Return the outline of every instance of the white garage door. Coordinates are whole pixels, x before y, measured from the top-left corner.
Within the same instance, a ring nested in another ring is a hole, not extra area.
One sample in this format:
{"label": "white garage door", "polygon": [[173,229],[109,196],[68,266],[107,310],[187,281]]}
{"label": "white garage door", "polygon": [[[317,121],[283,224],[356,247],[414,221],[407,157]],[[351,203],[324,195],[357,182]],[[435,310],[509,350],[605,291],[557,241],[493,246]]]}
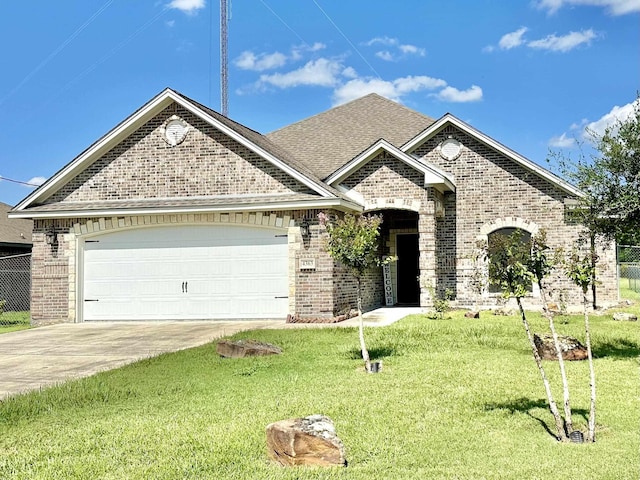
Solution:
{"label": "white garage door", "polygon": [[286,235],[280,230],[229,225],[231,226],[180,226],[137,229],[107,234],[87,240],[84,246],[83,293],[83,320],[140,320],[282,318],[288,313],[288,248]]}

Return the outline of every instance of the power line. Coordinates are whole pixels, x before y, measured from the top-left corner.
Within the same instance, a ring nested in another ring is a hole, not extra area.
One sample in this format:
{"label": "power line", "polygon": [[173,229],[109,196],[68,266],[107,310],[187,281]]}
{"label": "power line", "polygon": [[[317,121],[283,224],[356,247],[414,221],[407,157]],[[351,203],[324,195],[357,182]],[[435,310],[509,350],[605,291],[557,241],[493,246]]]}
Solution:
{"label": "power line", "polygon": [[11,179],[6,177],[0,176],[0,181],[6,181],[19,184],[36,187],[39,187],[40,185],[22,181]]}
{"label": "power line", "polygon": [[73,84],[90,73],[120,50],[141,33],[154,23],[170,9],[167,5],[164,9],[154,16],[135,31],[98,60],[77,75],[68,82],[46,101],[44,102],[43,106],[47,105],[65,91]]}
{"label": "power line", "polygon": [[287,24],[287,22],[278,15],[264,0],[260,0],[260,1],[273,15],[291,31],[299,40],[303,42],[304,45],[309,45],[291,26]]}
{"label": "power line", "polygon": [[109,0],[101,7],[87,20],[79,27],[61,44],[28,74],[23,78],[21,82],[6,95],[0,99],[0,105],[2,105],[6,100],[12,96],[45,66],[63,50],[85,29],[103,12],[112,4],[114,0]]}
{"label": "power line", "polygon": [[370,64],[357,48],[325,11],[321,7],[316,0],[312,0],[317,7],[343,37],[349,44],[352,48],[361,58],[366,64],[375,74],[379,78],[381,79],[381,77],[371,64]]}

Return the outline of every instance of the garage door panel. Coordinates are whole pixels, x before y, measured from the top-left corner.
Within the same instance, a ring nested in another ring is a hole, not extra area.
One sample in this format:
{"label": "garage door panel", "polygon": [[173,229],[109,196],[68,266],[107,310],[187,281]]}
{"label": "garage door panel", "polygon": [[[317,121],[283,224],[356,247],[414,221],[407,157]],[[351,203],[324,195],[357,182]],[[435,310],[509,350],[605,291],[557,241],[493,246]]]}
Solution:
{"label": "garage door panel", "polygon": [[84,308],[85,320],[272,318],[285,317],[288,310],[288,301],[285,297],[288,293],[288,245],[280,230],[231,226],[182,226],[132,230],[104,235],[84,246],[84,300]]}

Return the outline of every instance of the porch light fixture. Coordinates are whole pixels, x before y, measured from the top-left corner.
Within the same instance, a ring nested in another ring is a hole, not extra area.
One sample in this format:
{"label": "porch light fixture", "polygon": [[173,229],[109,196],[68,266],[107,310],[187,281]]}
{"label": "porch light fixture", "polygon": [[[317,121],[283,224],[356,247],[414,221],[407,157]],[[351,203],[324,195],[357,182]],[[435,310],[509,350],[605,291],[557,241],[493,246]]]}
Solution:
{"label": "porch light fixture", "polygon": [[46,243],[49,245],[55,245],[58,243],[57,232],[56,232],[54,227],[50,227],[46,232],[45,235]]}
{"label": "porch light fixture", "polygon": [[300,224],[300,228],[301,236],[306,239],[310,237],[310,227],[309,223],[307,219],[303,219]]}

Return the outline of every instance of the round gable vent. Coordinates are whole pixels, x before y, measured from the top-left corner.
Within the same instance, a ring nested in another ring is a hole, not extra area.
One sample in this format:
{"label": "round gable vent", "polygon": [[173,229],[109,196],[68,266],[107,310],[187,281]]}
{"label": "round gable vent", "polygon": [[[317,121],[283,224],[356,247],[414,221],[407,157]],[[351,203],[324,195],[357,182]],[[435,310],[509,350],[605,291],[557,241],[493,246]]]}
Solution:
{"label": "round gable vent", "polygon": [[438,147],[440,155],[445,159],[449,160],[453,160],[457,158],[460,154],[462,149],[462,144],[458,141],[452,138],[449,138],[442,142]]}
{"label": "round gable vent", "polygon": [[184,141],[189,129],[188,123],[174,114],[166,123],[163,129],[163,137],[166,142],[171,146],[175,146]]}

